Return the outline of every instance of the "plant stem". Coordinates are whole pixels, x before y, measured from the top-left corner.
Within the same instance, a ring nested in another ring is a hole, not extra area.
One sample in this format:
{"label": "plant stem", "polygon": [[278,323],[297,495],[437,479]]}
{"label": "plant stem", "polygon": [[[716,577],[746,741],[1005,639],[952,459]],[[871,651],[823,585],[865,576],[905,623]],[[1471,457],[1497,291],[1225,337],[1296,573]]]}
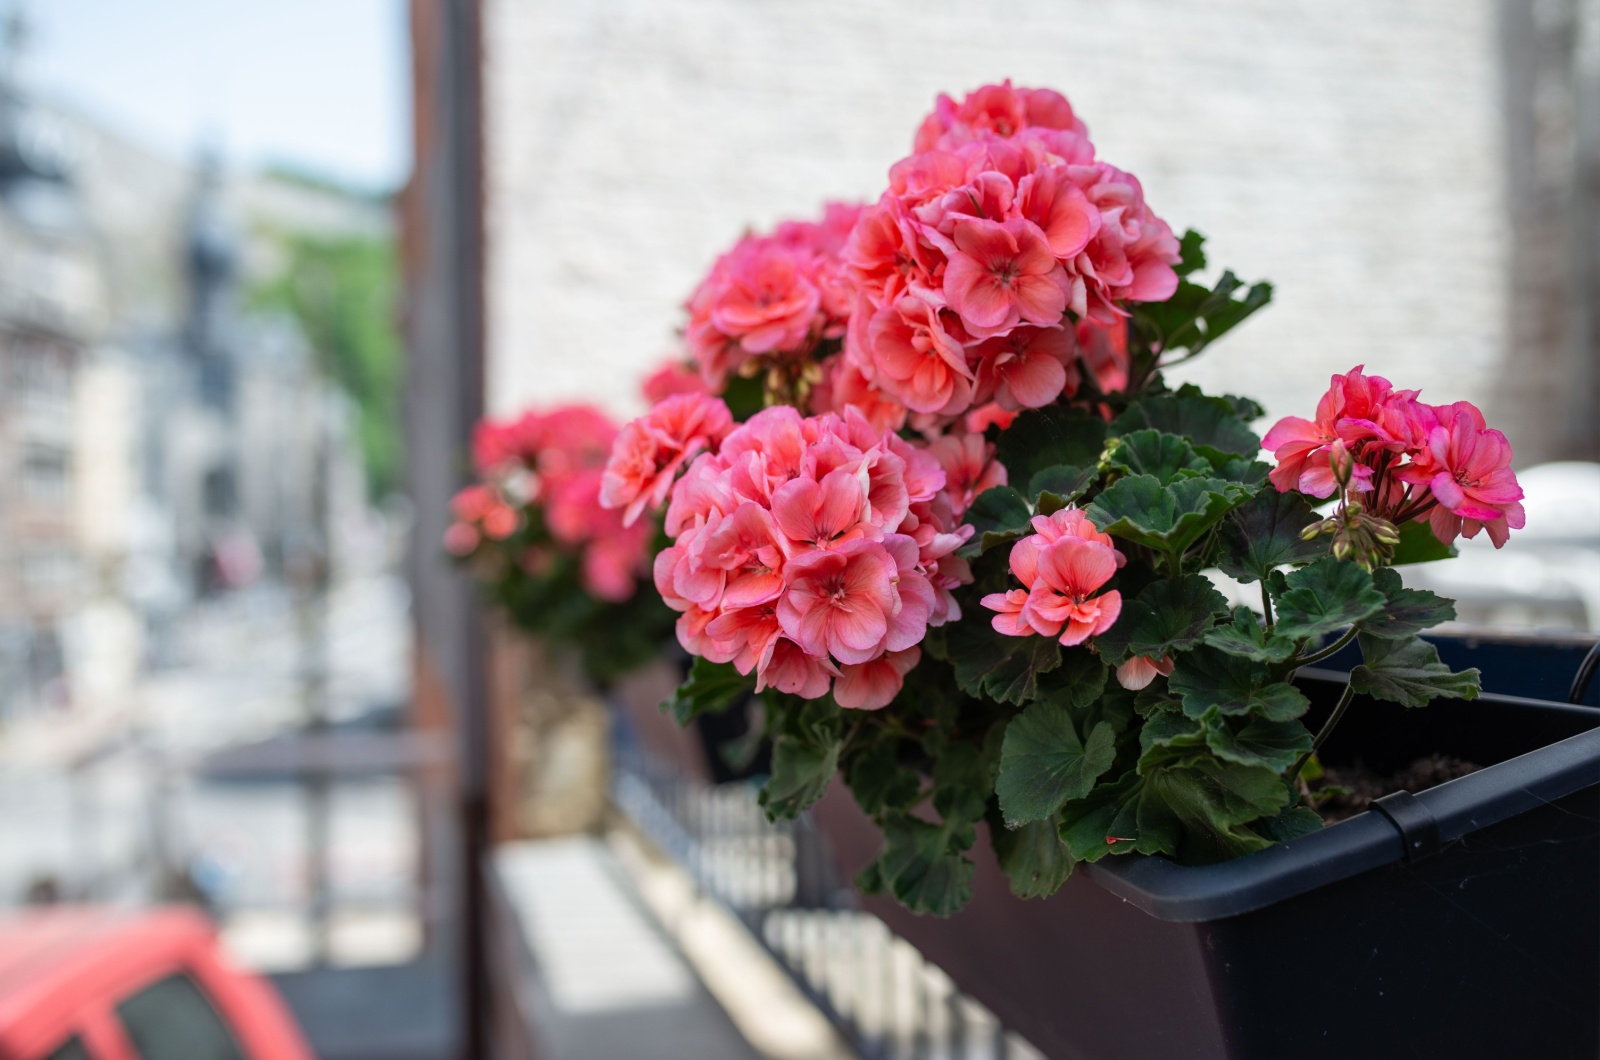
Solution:
{"label": "plant stem", "polygon": [[1287,775],[1288,782],[1292,787],[1296,782],[1303,767],[1310,758],[1316,754],[1341,719],[1353,698],[1354,692],[1353,686],[1347,682],[1343,692],[1333,712],[1315,736],[1312,748],[1298,759]]}
{"label": "plant stem", "polygon": [[1294,662],[1295,668],[1314,664],[1330,657],[1338,652],[1355,638],[1358,632],[1356,626],[1352,625],[1343,635],[1330,646]]}
{"label": "plant stem", "polygon": [[1268,633],[1272,632],[1275,624],[1274,615],[1267,581],[1264,577],[1261,581],[1261,594],[1264,613],[1265,626]]}

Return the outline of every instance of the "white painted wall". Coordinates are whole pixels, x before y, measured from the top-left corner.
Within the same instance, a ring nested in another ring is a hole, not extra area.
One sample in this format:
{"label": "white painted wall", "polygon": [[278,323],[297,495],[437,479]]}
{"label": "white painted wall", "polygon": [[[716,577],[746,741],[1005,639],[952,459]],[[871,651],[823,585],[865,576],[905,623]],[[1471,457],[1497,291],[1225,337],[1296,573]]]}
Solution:
{"label": "white painted wall", "polygon": [[815,211],[827,197],[875,198],[938,90],[957,94],[999,78],[1064,90],[1086,121],[1102,156],[1142,177],[1150,204],[1179,231],[1190,225],[1210,235],[1213,261],[1278,283],[1279,303],[1218,347],[1187,374],[1204,385],[1255,394],[1272,414],[1309,413],[1329,374],[1360,363],[1438,401],[1487,396],[1502,349],[1506,241],[1494,12],[1491,0],[1213,0],[1199,5],[1157,0],[1017,0],[1005,6],[926,0],[488,0],[486,22],[491,408],[503,412],[527,403],[588,396],[620,411],[635,410],[634,381],[672,345],[681,303],[715,256],[745,228]]}

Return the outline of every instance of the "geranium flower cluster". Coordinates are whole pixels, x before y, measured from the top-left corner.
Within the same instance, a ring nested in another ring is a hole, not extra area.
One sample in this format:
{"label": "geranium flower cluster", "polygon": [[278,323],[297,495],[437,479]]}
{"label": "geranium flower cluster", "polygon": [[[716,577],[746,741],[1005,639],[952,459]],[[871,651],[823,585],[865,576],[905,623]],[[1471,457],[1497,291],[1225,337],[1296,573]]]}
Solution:
{"label": "geranium flower cluster", "polygon": [[812,357],[820,342],[842,338],[854,296],[838,256],[860,212],[859,205],[829,203],[820,222],[786,222],[767,235],[748,234],[719,259],[688,301],[687,347],[707,386],[720,392],[732,374],[751,371],[753,357],[800,362]]}
{"label": "geranium flower cluster", "polygon": [[1126,561],[1110,536],[1099,531],[1081,510],[1068,508],[1032,518],[1033,533],[1014,543],[1008,558],[1012,574],[1026,586],[982,597],[983,606],[998,613],[990,622],[996,631],[1009,636],[1038,635],[1055,638],[1064,646],[1075,646],[1110,629],[1121,613],[1122,602],[1119,590],[1100,591]]}
{"label": "geranium flower cluster", "polygon": [[[675,542],[655,558],[654,581],[664,600],[680,613],[678,638],[688,652],[757,675],[757,690],[769,687],[811,699],[831,693],[844,708],[877,709],[889,703],[918,659],[926,629],[961,617],[951,590],[972,580],[967,564],[954,553],[974,532],[959,520],[975,491],[1006,479],[981,436],[922,449],[873,425],[856,409],[805,417],[792,407],[775,405],[719,438],[704,434],[706,449],[672,487],[664,527]],[[607,495],[606,504],[654,494],[654,478],[628,470],[642,464],[620,436],[608,474],[630,486]],[[725,409],[671,417],[672,424],[725,422]],[[642,432],[667,432],[662,403],[639,422]],[[678,454],[695,444],[681,428],[668,451]]]}
{"label": "geranium flower cluster", "polygon": [[978,89],[959,104],[944,95],[917,134],[913,154],[891,168],[889,191],[863,212],[842,254],[857,292],[846,341],[846,356],[859,376],[916,413],[949,418],[993,402],[1007,410],[1043,406],[1078,387],[1080,347],[1092,349],[1099,383],[1116,383],[1116,343],[1098,331],[1120,329],[1127,302],[1164,300],[1176,290],[1179,246],[1168,225],[1148,209],[1137,178],[1095,158],[1094,148],[1065,98],[1050,90],[1013,88],[1009,82]]}
{"label": "geranium flower cluster", "polygon": [[1342,505],[1357,501],[1368,514],[1397,526],[1409,520],[1428,520],[1436,537],[1445,544],[1486,531],[1497,549],[1507,541],[1510,530],[1524,527],[1523,493],[1511,468],[1512,449],[1502,432],[1488,428],[1480,409],[1466,401],[1434,406],[1418,400],[1418,391],[1396,391],[1386,378],[1365,375],[1361,366],[1333,377],[1312,421],[1293,416],[1280,419],[1262,441],[1279,462],[1269,477],[1279,491],[1295,490],[1324,499],[1342,490]]}
{"label": "geranium flower cluster", "polygon": [[553,549],[578,557],[584,588],[600,600],[621,601],[631,597],[648,558],[649,527],[625,525],[621,513],[600,506],[603,469],[619,428],[599,410],[583,405],[569,405],[543,412],[530,410],[513,419],[479,423],[473,438],[474,465],[482,481],[462,490],[451,503],[455,519],[443,537],[448,552],[466,559],[487,547],[509,541],[537,517],[549,539],[537,534],[510,559],[532,574],[544,573],[554,561]]}

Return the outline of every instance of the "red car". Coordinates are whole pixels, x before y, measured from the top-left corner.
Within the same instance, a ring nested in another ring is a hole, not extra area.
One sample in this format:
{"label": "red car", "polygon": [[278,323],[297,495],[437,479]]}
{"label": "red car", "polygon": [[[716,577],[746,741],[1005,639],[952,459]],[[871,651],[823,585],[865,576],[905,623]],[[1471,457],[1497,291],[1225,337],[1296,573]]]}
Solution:
{"label": "red car", "polygon": [[312,1054],[288,1010],[267,981],[233,967],[219,951],[214,928],[203,915],[183,907],[140,911],[65,907],[26,912],[0,919],[0,1060],[313,1060]]}

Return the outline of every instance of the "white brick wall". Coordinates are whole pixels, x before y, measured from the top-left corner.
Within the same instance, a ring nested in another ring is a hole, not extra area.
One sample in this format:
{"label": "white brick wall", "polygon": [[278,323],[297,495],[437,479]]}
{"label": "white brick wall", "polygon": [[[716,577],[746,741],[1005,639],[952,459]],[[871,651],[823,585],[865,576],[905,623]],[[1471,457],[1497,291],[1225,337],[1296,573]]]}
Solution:
{"label": "white brick wall", "polygon": [[1309,413],[1329,374],[1359,363],[1439,400],[1486,397],[1503,344],[1506,229],[1493,0],[1211,0],[1203,5],[1154,0],[1016,0],[1003,6],[940,0],[488,0],[486,28],[489,177],[491,408],[584,395],[628,412],[637,376],[671,346],[682,300],[713,258],[746,227],[813,212],[826,197],[875,198],[937,91],[961,92],[998,78],[1062,89],[1085,119],[1102,156],[1142,177],[1150,203],[1179,230],[1192,225],[1210,236],[1213,262],[1278,283],[1278,303],[1208,355],[1188,374],[1205,385],[1256,394],[1272,414]]}

